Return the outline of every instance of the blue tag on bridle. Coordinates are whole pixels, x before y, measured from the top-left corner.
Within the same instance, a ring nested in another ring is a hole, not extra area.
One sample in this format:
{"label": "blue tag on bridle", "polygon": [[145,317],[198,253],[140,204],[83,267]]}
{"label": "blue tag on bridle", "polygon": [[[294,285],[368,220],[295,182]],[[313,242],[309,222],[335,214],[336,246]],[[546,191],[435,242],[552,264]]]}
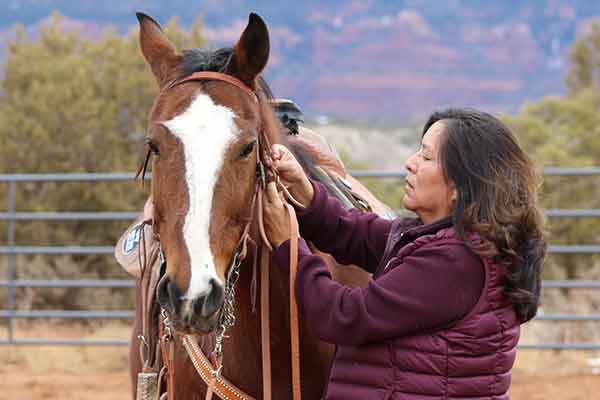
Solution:
{"label": "blue tag on bridle", "polygon": [[134,225],[128,233],[124,241],[123,240],[122,251],[125,256],[126,255],[130,254],[138,245],[140,241],[141,237],[142,223]]}

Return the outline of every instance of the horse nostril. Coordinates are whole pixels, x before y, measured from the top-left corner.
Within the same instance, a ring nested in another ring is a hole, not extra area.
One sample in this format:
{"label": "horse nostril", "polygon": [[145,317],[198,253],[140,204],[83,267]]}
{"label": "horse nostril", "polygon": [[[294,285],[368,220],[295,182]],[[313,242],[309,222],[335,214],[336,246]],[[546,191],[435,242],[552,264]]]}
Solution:
{"label": "horse nostril", "polygon": [[168,304],[169,300],[169,295],[168,290],[167,288],[170,281],[169,277],[165,275],[160,280],[157,286],[156,293],[157,299],[159,304],[164,307]]}
{"label": "horse nostril", "polygon": [[195,303],[194,307],[194,311],[197,315],[198,313],[204,318],[208,318],[218,310],[221,306],[223,302],[224,296],[224,291],[222,287],[215,279],[210,279],[210,289],[208,293],[204,298],[198,299]]}
{"label": "horse nostril", "polygon": [[177,314],[180,310],[181,306],[181,298],[182,294],[180,290],[174,281],[170,281],[168,285],[168,289],[170,302],[173,312]]}
{"label": "horse nostril", "polygon": [[181,307],[181,292],[175,282],[171,281],[169,277],[165,275],[159,282],[157,286],[157,299],[159,304],[164,307],[169,311],[173,313],[178,313]]}

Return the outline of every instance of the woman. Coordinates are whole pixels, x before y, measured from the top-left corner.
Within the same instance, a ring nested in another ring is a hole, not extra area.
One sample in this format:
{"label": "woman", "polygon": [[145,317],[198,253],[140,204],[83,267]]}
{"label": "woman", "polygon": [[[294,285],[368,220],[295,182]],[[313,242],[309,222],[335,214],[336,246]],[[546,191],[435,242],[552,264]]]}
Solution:
{"label": "woman", "polygon": [[[338,201],[328,196],[324,187],[308,179],[291,153],[282,146],[274,146],[271,162],[294,197],[308,207],[298,211],[301,236],[345,264],[353,263],[372,273],[373,277],[366,288],[347,288],[333,281],[324,261],[311,253],[304,240],[300,239],[296,293],[301,314],[318,337],[337,346],[325,399],[507,399],[520,325],[534,317],[539,302],[541,269],[546,247],[542,231],[542,217],[537,204],[537,181],[533,166],[505,125],[491,115],[473,110],[452,109],[432,114],[425,126],[419,150],[406,161],[407,174],[403,206],[417,215],[416,219],[383,220],[374,215],[344,210]],[[286,268],[289,260],[289,223],[274,184],[270,184],[265,197],[265,222],[268,236],[277,247],[273,256],[281,268]]]}

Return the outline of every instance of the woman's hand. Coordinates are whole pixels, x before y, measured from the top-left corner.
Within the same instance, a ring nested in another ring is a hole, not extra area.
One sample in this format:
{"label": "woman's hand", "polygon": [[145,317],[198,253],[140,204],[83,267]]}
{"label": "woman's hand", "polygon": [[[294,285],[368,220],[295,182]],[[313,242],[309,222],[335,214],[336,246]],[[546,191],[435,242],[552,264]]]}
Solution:
{"label": "woman's hand", "polygon": [[269,182],[263,194],[263,217],[265,232],[267,237],[273,246],[275,248],[281,246],[280,245],[291,237],[290,232],[290,223],[287,210],[277,190],[275,182]]}
{"label": "woman's hand", "polygon": [[312,201],[314,194],[314,190],[311,183],[298,162],[290,150],[282,145],[274,144],[271,149],[270,160],[266,160],[266,164],[276,170],[280,178],[282,184],[287,188],[294,199],[306,207],[308,207]]}

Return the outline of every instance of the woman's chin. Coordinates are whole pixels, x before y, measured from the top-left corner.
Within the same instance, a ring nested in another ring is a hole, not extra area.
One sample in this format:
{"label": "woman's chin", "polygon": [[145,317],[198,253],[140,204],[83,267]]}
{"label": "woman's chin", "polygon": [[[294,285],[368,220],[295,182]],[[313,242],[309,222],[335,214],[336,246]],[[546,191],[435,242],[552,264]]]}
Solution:
{"label": "woman's chin", "polygon": [[414,212],[414,202],[412,198],[406,194],[405,193],[402,202],[403,208],[410,211]]}

